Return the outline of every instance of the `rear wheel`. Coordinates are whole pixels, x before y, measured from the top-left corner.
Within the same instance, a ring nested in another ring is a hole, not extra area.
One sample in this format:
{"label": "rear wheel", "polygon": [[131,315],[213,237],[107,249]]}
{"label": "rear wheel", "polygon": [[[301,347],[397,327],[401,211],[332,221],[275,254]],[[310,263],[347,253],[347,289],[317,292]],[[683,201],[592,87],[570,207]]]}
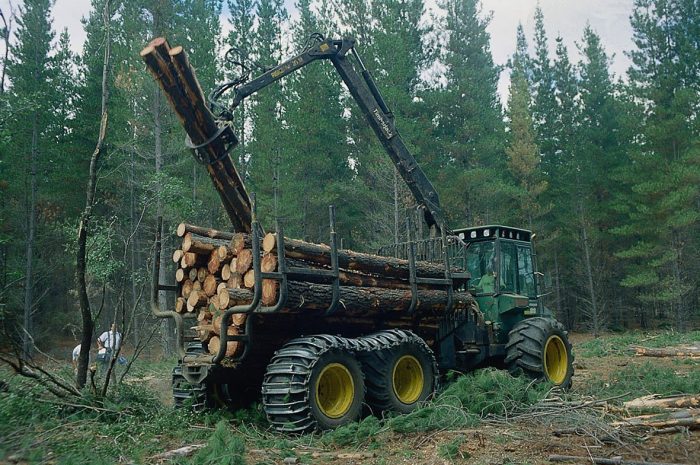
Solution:
{"label": "rear wheel", "polygon": [[555,320],[548,318],[537,317],[524,320],[515,327],[509,334],[509,339],[506,349],[506,364],[512,374],[524,374],[532,378],[545,380],[564,388],[570,388],[573,374],[573,357],[571,345],[563,326]]}
{"label": "rear wheel", "polygon": [[262,392],[263,406],[269,420],[278,431],[299,433],[315,429],[330,429],[347,424],[359,418],[364,400],[364,382],[361,366],[352,353],[350,344],[344,338],[327,335],[319,335],[294,339],[277,352],[268,366],[263,383]]}
{"label": "rear wheel", "polygon": [[409,413],[433,393],[436,387],[437,367],[433,353],[424,341],[412,332],[399,330],[389,330],[365,337],[374,347],[360,354],[367,387],[367,400],[372,409],[378,411],[392,411],[402,413]]}

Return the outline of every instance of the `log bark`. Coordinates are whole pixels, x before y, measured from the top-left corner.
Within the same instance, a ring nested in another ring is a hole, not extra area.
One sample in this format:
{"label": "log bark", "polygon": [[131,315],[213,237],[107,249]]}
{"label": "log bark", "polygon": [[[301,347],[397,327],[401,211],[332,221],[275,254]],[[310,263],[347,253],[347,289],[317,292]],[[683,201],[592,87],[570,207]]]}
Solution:
{"label": "log bark", "polygon": [[[389,278],[409,279],[409,261],[395,258],[355,252],[348,250],[338,250],[338,259],[339,267],[351,271],[355,271],[366,274],[374,274]],[[331,248],[324,244],[315,244],[293,239],[285,238],[285,257],[298,259],[330,267],[331,261]],[[444,278],[445,271],[443,266],[423,261],[416,261],[416,271],[418,276],[430,278]],[[267,253],[276,251],[276,237],[272,232],[264,238],[268,243],[275,239],[275,245],[270,251],[264,249]]]}
{"label": "log bark", "polygon": [[589,462],[598,465],[680,465],[682,464],[658,462],[634,461],[623,460],[622,458],[608,458],[596,457],[588,455],[584,456],[556,455],[549,455],[549,461],[556,462],[563,462],[574,461]]}
{"label": "log bark", "polygon": [[677,396],[661,397],[657,395],[651,395],[634,399],[623,403],[625,408],[634,409],[659,408],[700,408],[700,395],[681,395]]}
{"label": "log bark", "polygon": [[201,227],[185,223],[180,223],[177,228],[177,237],[184,237],[186,233],[190,232],[198,235],[208,237],[214,239],[218,239],[226,241],[230,241],[233,237],[234,233],[219,231],[214,229]]}
{"label": "log bark", "polygon": [[183,252],[190,252],[198,254],[207,255],[211,254],[211,252],[215,250],[220,246],[226,246],[227,242],[219,239],[215,239],[204,236],[196,235],[192,233],[186,233],[183,239],[181,248]]}
{"label": "log bark", "polygon": [[676,357],[691,358],[700,357],[700,349],[686,348],[651,348],[635,346],[631,346],[637,356],[662,357]]}
{"label": "log bark", "polygon": [[[211,139],[220,131],[214,117],[207,107],[202,91],[182,47],[175,47],[165,54],[155,46],[152,41],[140,54],[147,67],[167,96],[187,133],[194,144],[201,144]],[[201,149],[210,162],[206,167],[234,228],[239,231],[250,232],[251,216],[250,199],[229,155],[222,156],[226,150],[226,144],[219,138],[215,138],[212,142]],[[157,39],[166,42],[162,37]]]}

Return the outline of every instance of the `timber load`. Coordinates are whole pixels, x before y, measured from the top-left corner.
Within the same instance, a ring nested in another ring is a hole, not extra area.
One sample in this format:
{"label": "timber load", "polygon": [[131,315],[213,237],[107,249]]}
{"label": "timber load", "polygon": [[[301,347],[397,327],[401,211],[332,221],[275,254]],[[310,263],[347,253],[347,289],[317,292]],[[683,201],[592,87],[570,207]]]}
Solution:
{"label": "timber load", "polygon": [[140,53],[147,67],[166,96],[182,124],[188,136],[188,146],[192,148],[196,159],[206,166],[209,175],[221,199],[234,230],[244,232],[250,232],[251,218],[251,202],[244,185],[228,153],[237,143],[237,139],[228,125],[219,125],[206,104],[205,97],[186,54],[181,46],[171,48],[165,38],[160,37],[151,41]]}
{"label": "timber load", "polygon": [[[437,264],[419,261],[415,262],[415,285],[411,284],[410,263],[405,260],[344,250],[337,250],[338,272],[329,279],[332,263],[332,250],[330,246],[286,238],[279,242],[276,234],[268,233],[260,240],[259,249],[260,274],[277,272],[283,263],[286,279],[286,291],[277,312],[323,316],[332,303],[334,294],[332,281],[338,280],[337,314],[351,320],[381,316],[389,320],[410,318],[408,311],[412,308],[413,314],[434,322],[445,314],[449,305],[452,312],[466,312],[475,307],[473,297],[467,292],[453,292],[444,284],[445,268]],[[216,354],[220,346],[220,334],[224,312],[231,307],[250,304],[253,300],[256,280],[253,265],[255,248],[250,234],[224,232],[181,223],[176,230],[181,240],[180,248],[173,253],[172,258],[177,265],[175,276],[178,286],[178,294],[174,311],[196,315],[197,324],[194,328],[198,338],[206,344],[211,354]],[[260,306],[269,308],[277,305],[280,300],[280,281],[273,279],[260,279],[261,293]],[[228,335],[243,334],[247,316],[242,313],[234,313],[228,323]],[[243,342],[235,340],[227,342],[226,357],[233,356],[241,352]],[[284,242],[283,251],[277,245]],[[461,283],[455,280],[455,288]]]}

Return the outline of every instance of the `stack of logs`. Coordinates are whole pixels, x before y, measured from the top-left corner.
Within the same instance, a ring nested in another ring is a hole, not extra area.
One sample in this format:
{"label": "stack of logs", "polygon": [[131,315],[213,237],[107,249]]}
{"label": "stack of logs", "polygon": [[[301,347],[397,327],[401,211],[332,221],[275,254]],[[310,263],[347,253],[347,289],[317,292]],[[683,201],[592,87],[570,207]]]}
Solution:
{"label": "stack of logs", "polygon": [[[178,313],[196,313],[198,324],[195,329],[200,340],[207,343],[212,355],[218,352],[220,344],[219,336],[223,312],[232,306],[249,304],[252,300],[255,277],[252,267],[253,255],[250,234],[223,232],[182,223],[178,226],[177,233],[182,239],[181,247],[173,253],[173,261],[179,265],[175,276],[180,289],[175,308]],[[338,250],[340,293],[338,312],[351,318],[371,315],[386,314],[388,318],[405,319],[412,300],[408,261],[345,250]],[[287,297],[280,311],[318,313],[326,310],[332,303],[332,285],[322,276],[304,275],[288,282]],[[284,262],[286,267],[322,270],[331,269],[331,248],[326,245],[285,238]],[[444,312],[448,298],[444,288],[432,285],[419,285],[416,311],[424,315],[440,315]],[[261,241],[260,272],[278,271],[277,236],[269,232]],[[264,278],[261,283],[261,305],[274,306],[279,298],[279,281]],[[427,262],[416,262],[416,272],[419,277],[444,278],[443,266]],[[456,311],[469,309],[473,301],[469,293],[455,292],[452,297]],[[244,314],[234,314],[229,324],[229,335],[241,334],[246,318]],[[238,341],[229,341],[225,355],[232,356],[242,348]]]}

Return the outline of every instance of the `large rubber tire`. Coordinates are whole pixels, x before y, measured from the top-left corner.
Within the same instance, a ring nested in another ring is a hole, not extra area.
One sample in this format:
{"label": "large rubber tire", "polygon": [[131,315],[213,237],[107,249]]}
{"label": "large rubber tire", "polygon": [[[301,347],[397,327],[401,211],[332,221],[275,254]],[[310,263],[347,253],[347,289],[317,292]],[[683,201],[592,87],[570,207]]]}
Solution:
{"label": "large rubber tire", "polygon": [[[223,408],[232,409],[239,406],[240,402],[237,403],[235,397],[230,394],[234,391],[227,383],[214,383],[207,380],[198,384],[189,383],[182,374],[182,364],[173,368],[172,375],[172,388],[174,404],[177,408],[189,406],[195,411],[202,411],[206,409],[212,409]],[[186,343],[185,350],[186,354],[191,355],[198,355],[206,352],[199,341]]]}
{"label": "large rubber tire", "polygon": [[506,347],[506,355],[505,362],[510,372],[515,375],[524,374],[534,379],[543,380],[566,389],[570,387],[572,382],[574,357],[572,351],[572,347],[562,324],[551,318],[533,317],[520,322],[509,334],[509,340]]}
{"label": "large rubber tire", "polygon": [[363,374],[360,364],[354,356],[351,344],[344,338],[327,335],[316,335],[292,340],[276,352],[267,368],[262,387],[263,408],[271,424],[279,431],[289,433],[301,433],[317,429],[322,430],[335,428],[357,420],[361,415],[365,392]]}
{"label": "large rubber tire", "polygon": [[358,353],[365,375],[365,382],[367,389],[367,402],[374,413],[387,412],[409,413],[426,400],[436,390],[438,372],[436,360],[432,351],[422,339],[410,331],[396,330],[387,330],[360,339],[370,344],[370,349]]}

